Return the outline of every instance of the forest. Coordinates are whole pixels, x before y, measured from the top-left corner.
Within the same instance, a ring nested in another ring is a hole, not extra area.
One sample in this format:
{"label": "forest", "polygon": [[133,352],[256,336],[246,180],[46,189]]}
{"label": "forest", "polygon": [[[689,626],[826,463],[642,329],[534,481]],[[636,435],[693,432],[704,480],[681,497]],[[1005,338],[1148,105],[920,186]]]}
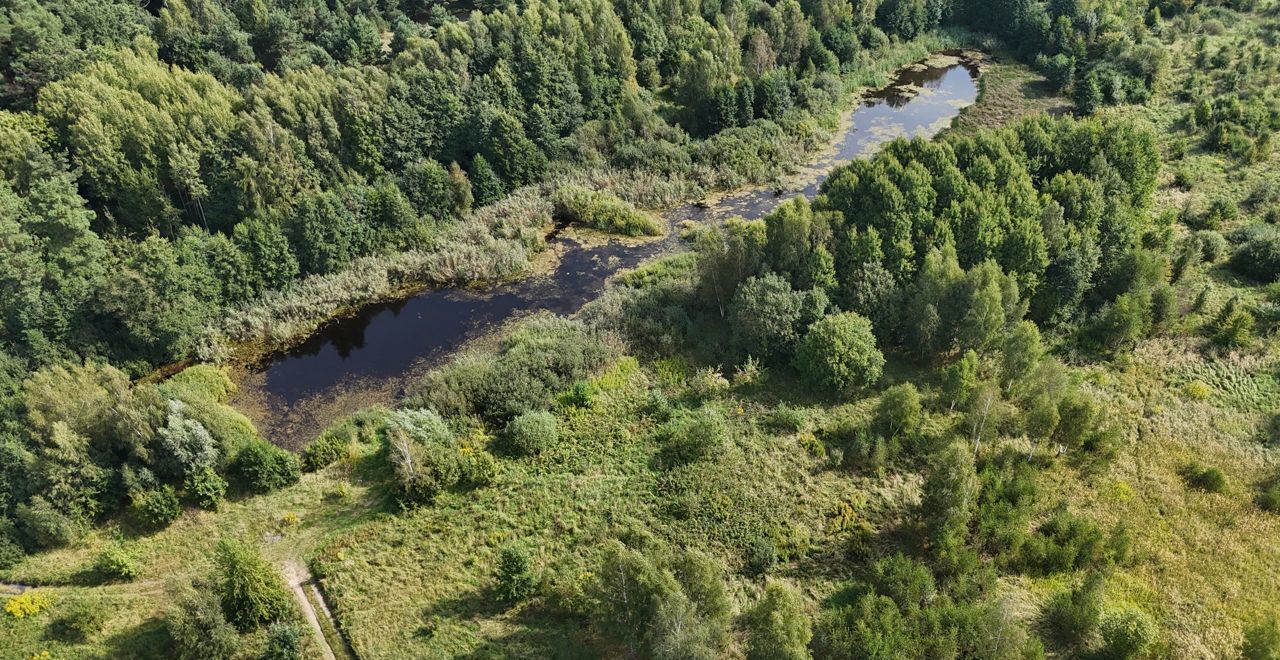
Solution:
{"label": "forest", "polygon": [[[1280,154],[1280,3],[1273,0],[300,0],[0,0],[0,656],[18,658],[502,658],[781,659],[1280,658]],[[576,314],[530,313],[488,330],[434,365],[397,397],[330,420],[297,451],[260,427],[235,396],[248,372],[344,315],[424,289],[477,289],[544,274],[563,230],[580,240],[673,247],[616,277]],[[810,198],[786,187],[845,131],[866,95],[939,54],[982,53],[977,99],[935,137],[890,134],[872,154],[833,166]],[[752,189],[775,191],[771,212],[676,223],[672,210]]]}

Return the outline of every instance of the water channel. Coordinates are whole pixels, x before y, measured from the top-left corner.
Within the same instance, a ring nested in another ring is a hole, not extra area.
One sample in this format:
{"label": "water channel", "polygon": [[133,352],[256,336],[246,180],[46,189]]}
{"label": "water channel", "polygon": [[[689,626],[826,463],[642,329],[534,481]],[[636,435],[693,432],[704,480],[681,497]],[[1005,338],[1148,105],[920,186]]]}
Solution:
{"label": "water channel", "polygon": [[[638,244],[631,241],[581,242],[569,237],[555,238],[550,246],[557,264],[543,273],[486,290],[458,289],[428,290],[400,301],[370,305],[354,315],[332,321],[303,343],[270,358],[241,377],[241,392],[232,403],[251,416],[268,439],[293,449],[319,431],[322,424],[373,403],[389,403],[424,370],[471,339],[516,316],[543,310],[569,315],[601,292],[609,276],[677,247],[674,230],[666,239]],[[767,214],[780,203],[799,194],[812,198],[826,175],[838,164],[875,153],[881,144],[898,137],[931,136],[950,125],[952,119],[977,99],[979,65],[967,56],[942,55],[900,70],[889,87],[864,95],[861,104],[846,115],[832,146],[787,182],[783,189],[757,188],[726,195],[713,202],[683,205],[665,214],[670,226],[685,220],[704,222],[735,215],[753,219]]]}

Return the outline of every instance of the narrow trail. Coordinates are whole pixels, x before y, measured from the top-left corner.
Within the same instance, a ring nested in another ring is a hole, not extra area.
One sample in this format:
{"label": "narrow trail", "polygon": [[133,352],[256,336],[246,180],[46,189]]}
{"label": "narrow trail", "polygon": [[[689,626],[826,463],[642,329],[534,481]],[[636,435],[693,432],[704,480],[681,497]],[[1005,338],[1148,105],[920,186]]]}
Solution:
{"label": "narrow trail", "polygon": [[[322,615],[328,619],[334,630],[338,630],[336,619],[328,607],[318,589],[308,568],[302,563],[296,560],[287,560],[283,566],[283,574],[303,613],[313,630],[324,660],[337,660],[337,659],[318,617]],[[322,612],[318,613],[307,593],[307,589],[311,591]]]}
{"label": "narrow trail", "polygon": [[19,595],[33,588],[30,586],[21,584],[0,582],[0,595],[4,595],[8,596],[13,595]]}

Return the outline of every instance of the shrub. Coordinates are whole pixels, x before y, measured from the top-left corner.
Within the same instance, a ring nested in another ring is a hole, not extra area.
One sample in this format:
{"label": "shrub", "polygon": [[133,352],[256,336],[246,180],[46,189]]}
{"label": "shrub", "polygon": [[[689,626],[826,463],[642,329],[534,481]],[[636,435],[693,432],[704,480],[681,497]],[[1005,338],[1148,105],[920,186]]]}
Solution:
{"label": "shrub", "polygon": [[46,592],[40,589],[33,589],[10,598],[6,601],[4,609],[13,618],[20,619],[37,616],[51,606],[52,602]]}
{"label": "shrub", "polygon": [[371,443],[377,441],[378,433],[390,411],[380,407],[373,407],[353,414],[326,429],[319,437],[303,449],[301,458],[305,469],[309,471],[318,471],[351,455],[353,445]]}
{"label": "shrub", "polygon": [[1191,399],[1199,401],[1207,400],[1212,394],[1212,388],[1205,382],[1197,379],[1185,383],[1182,389],[1185,396]]}
{"label": "shrub", "polygon": [[1099,564],[1107,557],[1107,546],[1105,534],[1092,520],[1071,514],[1064,508],[1060,508],[1037,528],[1036,533],[1026,540],[1021,549],[1017,562],[1022,571],[1044,574],[1069,571]]}
{"label": "shrub", "polygon": [[777,545],[769,537],[762,535],[755,535],[746,542],[744,552],[745,566],[749,575],[761,575],[769,571],[777,563],[778,557]]}
{"label": "shrub", "polygon": [[268,625],[266,649],[262,656],[263,660],[301,660],[303,656],[303,632],[299,625],[290,621],[276,621]]}
{"label": "shrub", "polygon": [[107,618],[107,611],[93,603],[81,600],[72,603],[66,609],[52,624],[52,633],[61,640],[76,643],[86,642],[101,631]]}
{"label": "shrub", "polygon": [[1217,229],[1228,223],[1237,219],[1239,215],[1238,206],[1233,202],[1225,198],[1220,197],[1213,200],[1205,214],[1200,220],[1200,226],[1210,230]]}
{"label": "shrub", "polygon": [[877,593],[893,600],[901,611],[905,613],[921,611],[933,598],[936,592],[935,580],[929,567],[900,553],[876,561],[872,567],[871,583]]}
{"label": "shrub", "polygon": [[168,415],[166,425],[157,432],[157,440],[160,450],[157,470],[176,477],[186,476],[203,467],[216,465],[218,458],[218,449],[213,437],[201,423],[187,414],[187,405],[179,400],[169,400],[168,405]]}
{"label": "shrub", "polygon": [[225,403],[236,390],[235,384],[223,369],[209,364],[199,364],[187,368],[171,377],[167,382],[171,385],[179,387],[185,393],[197,396],[202,396],[220,403]]}
{"label": "shrub", "polygon": [[255,492],[263,493],[292,485],[300,480],[301,470],[298,458],[289,452],[265,441],[258,440],[249,444],[242,449],[236,458],[235,471],[246,486]]}
{"label": "shrub", "polygon": [[1188,485],[1201,491],[1212,493],[1221,493],[1226,489],[1227,481],[1224,473],[1216,467],[1206,467],[1194,462],[1182,468],[1181,473]]}
{"label": "shrub", "polygon": [[924,419],[922,403],[918,391],[912,383],[904,383],[888,388],[882,393],[876,414],[876,421],[881,431],[890,438],[915,435]]}
{"label": "shrub", "polygon": [[496,592],[499,599],[505,602],[514,603],[523,601],[535,593],[537,586],[537,578],[532,572],[527,554],[519,548],[514,546],[508,546],[501,550],[498,563]]}
{"label": "shrub", "polygon": [[747,656],[749,660],[807,660],[810,656],[808,645],[813,636],[811,619],[805,610],[801,597],[791,588],[777,582],[770,582],[766,587],[764,596],[748,614]]}
{"label": "shrub", "polygon": [[75,543],[87,530],[87,525],[84,521],[67,515],[55,507],[41,495],[34,495],[25,502],[18,504],[15,510],[15,518],[19,528],[23,532],[30,543],[41,548],[61,547]]}
{"label": "shrub", "polygon": [[1258,505],[1264,510],[1273,513],[1280,514],[1280,479],[1277,479],[1263,489],[1258,497]]}
{"label": "shrub", "polygon": [[795,358],[796,367],[809,382],[836,390],[846,390],[853,387],[867,385],[879,380],[885,360],[876,346],[870,322],[858,314],[845,312],[828,316],[814,323],[799,344]]}
{"label": "shrub", "polygon": [[132,496],[133,508],[140,521],[144,524],[154,529],[161,529],[169,525],[181,515],[182,509],[178,496],[172,486],[165,485],[157,489],[135,492]]}
{"label": "shrub", "polygon": [[861,428],[847,435],[844,457],[844,466],[865,471],[877,471],[887,466],[899,453],[900,443],[873,432],[869,429]]}
{"label": "shrub", "polygon": [[1060,592],[1052,598],[1041,615],[1045,625],[1058,641],[1068,646],[1080,645],[1096,630],[1101,613],[1103,593],[1105,586],[1105,579],[1100,573],[1095,572],[1089,574],[1081,584],[1071,589]]}
{"label": "shrub", "polygon": [[729,316],[735,342],[744,353],[768,357],[791,348],[798,336],[797,327],[800,323],[806,295],[803,291],[793,291],[789,281],[771,272],[759,277],[750,277],[739,286],[730,303]]}
{"label": "shrub", "polygon": [[603,231],[633,236],[657,236],[662,234],[662,226],[653,216],[640,210],[608,191],[596,191],[579,185],[569,184],[559,188],[553,195],[556,216],[571,222],[578,222]]}
{"label": "shrub", "polygon": [[863,595],[852,605],[824,612],[814,638],[815,656],[825,658],[927,657],[920,649],[921,642],[894,602],[889,598],[869,593]]}
{"label": "shrub", "polygon": [[235,628],[226,620],[222,605],[212,585],[198,584],[184,589],[177,596],[174,604],[165,614],[165,622],[175,656],[182,660],[225,660],[234,656],[240,646],[240,638]]}
{"label": "shrub", "polygon": [[[615,542],[609,544],[594,579],[587,587],[593,625],[618,642],[640,650],[647,657],[717,658],[727,637],[731,614],[729,597],[724,585],[723,568],[711,558],[694,552],[688,552],[669,558],[658,552],[654,558]],[[629,598],[619,598],[618,593],[627,593]]]}
{"label": "shrub", "polygon": [[100,552],[95,561],[96,571],[109,579],[122,580],[133,580],[139,576],[140,572],[137,560],[134,554],[121,544],[116,543],[109,546]]}
{"label": "shrub", "polygon": [[544,411],[537,411],[523,414],[515,418],[506,426],[505,433],[506,442],[513,452],[519,455],[532,456],[540,453],[551,447],[557,442],[558,436],[557,420],[552,413]]}
{"label": "shrub", "polygon": [[482,449],[460,445],[442,417],[431,410],[400,410],[389,415],[382,431],[400,492],[402,507],[430,503],[442,491],[457,487],[476,487],[490,483],[498,467],[492,456]]}
{"label": "shrub", "polygon": [[1195,237],[1199,247],[1201,260],[1212,264],[1222,260],[1227,254],[1229,247],[1227,240],[1217,231],[1203,230],[1196,233]]}
{"label": "shrub", "polygon": [[591,383],[585,380],[580,380],[573,383],[571,387],[562,394],[559,401],[566,406],[587,409],[591,407],[594,403],[598,394],[597,388]]}
{"label": "shrub", "polygon": [[732,384],[737,387],[748,386],[760,383],[764,380],[767,374],[767,370],[762,366],[759,360],[749,355],[743,363],[735,367],[732,379]]}
{"label": "shrub", "polygon": [[223,611],[228,621],[243,632],[282,618],[290,612],[290,598],[280,576],[271,565],[264,560],[258,548],[243,541],[224,539],[218,546],[216,557],[219,573],[219,593]]}
{"label": "shrub", "polygon": [[1239,348],[1248,346],[1252,343],[1255,320],[1252,314],[1242,308],[1236,307],[1224,313],[1213,323],[1211,330],[1211,337],[1214,343],[1224,348]]}
{"label": "shrub", "polygon": [[729,435],[728,421],[720,409],[711,405],[705,405],[698,409],[682,411],[665,424],[660,432],[664,461],[671,465],[681,465],[712,457],[722,451],[728,441]]}
{"label": "shrub", "polygon": [[1271,231],[1260,231],[1255,233],[1236,249],[1230,260],[1230,267],[1242,275],[1264,283],[1274,282],[1280,279],[1280,229],[1271,228]]}
{"label": "shrub", "polygon": [[1250,626],[1245,630],[1243,643],[1241,647],[1241,655],[1244,660],[1280,660],[1280,620],[1273,616]]}
{"label": "shrub", "polygon": [[217,510],[224,498],[228,485],[226,481],[215,471],[211,467],[205,466],[191,474],[186,480],[185,487],[188,495],[192,496],[200,507],[209,510]]}
{"label": "shrub", "polygon": [[303,468],[307,471],[312,472],[318,471],[348,456],[352,446],[349,434],[327,430],[305,447],[301,453],[301,460]]}
{"label": "shrub", "polygon": [[804,411],[783,403],[771,412],[767,419],[768,428],[779,433],[796,433],[805,427],[806,417]]}
{"label": "shrub", "polygon": [[0,534],[0,570],[5,570],[12,567],[24,559],[26,554],[22,546],[12,539],[5,535]]}
{"label": "shrub", "polygon": [[614,352],[599,333],[580,322],[547,315],[522,322],[504,339],[496,356],[476,354],[461,357],[443,368],[432,372],[417,395],[410,398],[409,406],[428,407],[449,415],[477,414],[501,424],[520,414],[533,410],[550,408],[553,403],[553,394],[588,376],[611,360]]}
{"label": "shrub", "polygon": [[1109,612],[1102,618],[1100,626],[1101,634],[1104,641],[1104,653],[1107,658],[1118,660],[1125,660],[1141,656],[1149,648],[1154,644],[1157,634],[1156,625],[1149,615],[1142,611],[1131,607],[1127,607],[1120,610]]}

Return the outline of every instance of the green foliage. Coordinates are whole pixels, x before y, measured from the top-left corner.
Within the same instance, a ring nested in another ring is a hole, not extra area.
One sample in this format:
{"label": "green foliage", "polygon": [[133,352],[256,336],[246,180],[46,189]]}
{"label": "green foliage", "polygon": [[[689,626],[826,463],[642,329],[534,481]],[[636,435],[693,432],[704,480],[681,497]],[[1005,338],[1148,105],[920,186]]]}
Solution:
{"label": "green foliage", "polygon": [[204,466],[188,476],[184,486],[188,496],[193,498],[200,507],[209,510],[217,510],[224,498],[228,485],[227,481],[209,466]]}
{"label": "green foliage", "polygon": [[923,490],[924,496],[920,506],[931,544],[936,548],[950,548],[964,542],[977,501],[979,485],[972,454],[960,443],[953,443],[936,456],[926,478]]}
{"label": "green foliage", "polygon": [[0,570],[6,570],[19,563],[26,557],[26,553],[21,545],[6,534],[0,537]]}
{"label": "green foliage", "polygon": [[218,570],[218,593],[225,618],[242,632],[282,619],[292,611],[291,601],[279,573],[263,558],[259,549],[255,546],[243,541],[224,539],[218,545],[216,559]]}
{"label": "green foliage", "polygon": [[790,283],[779,275],[768,273],[760,277],[750,277],[739,285],[729,305],[729,318],[735,342],[744,353],[769,358],[784,351],[793,345],[802,330],[801,321],[806,301],[805,293],[792,290]]}
{"label": "green foliage", "polygon": [[555,395],[604,366],[613,354],[600,333],[579,321],[540,315],[518,325],[501,343],[496,354],[480,353],[464,355],[428,375],[417,395],[411,398],[410,404],[434,409],[446,415],[478,414],[495,422],[504,423],[522,413],[551,407]]}
{"label": "green foliage", "polygon": [[1275,660],[1280,657],[1280,622],[1274,615],[1246,628],[1243,643],[1241,647],[1241,656],[1246,660]]}
{"label": "green foliage", "polygon": [[807,660],[810,656],[808,645],[813,635],[811,619],[799,594],[792,588],[780,582],[771,581],[766,586],[764,595],[748,613],[747,657],[751,660]]}
{"label": "green foliage", "polygon": [[904,383],[888,388],[882,393],[876,412],[876,422],[882,432],[891,439],[902,436],[910,437],[916,434],[924,420],[924,414],[919,392],[912,383]]}
{"label": "green foliage", "polygon": [[179,387],[189,396],[202,396],[220,403],[225,403],[231,395],[235,393],[236,386],[225,370],[212,365],[200,364],[186,368],[173,376],[166,382],[171,385]]}
{"label": "green foliage", "polygon": [[870,323],[867,319],[854,313],[846,312],[825,317],[814,323],[797,346],[794,364],[804,377],[814,384],[837,391],[842,391],[861,386],[869,385],[879,380],[884,363],[884,357],[876,346]]}
{"label": "green foliage", "polygon": [[729,441],[730,426],[724,412],[717,406],[709,404],[695,410],[687,410],[676,413],[662,428],[659,433],[659,440],[663,448],[662,455],[665,462],[671,465],[680,465],[714,458],[724,451]]}
{"label": "green foliage", "polygon": [[182,660],[230,660],[239,649],[241,641],[236,629],[226,619],[221,601],[214,584],[199,583],[174,594],[174,603],[165,613],[165,623],[174,654]]}
{"label": "green foliage", "polygon": [[300,481],[301,469],[298,458],[291,453],[262,440],[250,443],[241,449],[237,456],[234,468],[235,472],[245,486],[257,492],[264,493],[291,485]]}
{"label": "green foliage", "polygon": [[133,510],[143,524],[153,529],[162,529],[166,527],[180,516],[182,512],[182,507],[176,492],[172,486],[165,485],[160,488],[132,493],[131,495]]}
{"label": "green foliage", "polygon": [[521,549],[515,546],[507,546],[502,549],[499,555],[496,593],[499,600],[511,603],[517,603],[525,600],[535,594],[538,586],[538,579],[532,572],[527,554]]}
{"label": "green foliage", "polygon": [[1280,514],[1280,480],[1274,480],[1272,483],[1262,489],[1258,496],[1257,503],[1264,510],[1273,513]]}
{"label": "green foliage", "polygon": [[1181,475],[1189,486],[1208,493],[1221,493],[1225,491],[1227,486],[1227,480],[1225,475],[1219,468],[1211,466],[1204,466],[1196,462],[1192,462],[1181,469]]}
{"label": "green foliage", "polygon": [[933,575],[928,567],[899,553],[879,560],[872,565],[870,583],[876,593],[891,598],[901,612],[908,613],[918,612],[932,601],[936,594],[936,587]]}
{"label": "green foliage", "polygon": [[[715,658],[726,642],[731,614],[729,597],[724,584],[723,568],[708,556],[689,552],[670,557],[662,556],[652,557],[614,541],[608,544],[594,579],[588,587],[591,621],[596,628],[627,649],[658,658]],[[628,594],[628,598],[617,598],[622,593]]]}
{"label": "green foliage", "polygon": [[518,416],[508,423],[505,429],[505,439],[507,444],[516,454],[528,456],[536,455],[554,446],[558,439],[557,421],[554,415],[545,411],[535,411]]}
{"label": "green foliage", "polygon": [[291,621],[274,621],[267,627],[267,639],[266,650],[262,656],[263,660],[300,660],[304,657],[303,652],[303,630],[299,624]]}
{"label": "green foliage", "polygon": [[1127,607],[1119,610],[1106,612],[1103,616],[1099,627],[1103,640],[1106,657],[1121,660],[1143,656],[1156,641],[1158,635],[1156,625],[1150,616],[1141,610],[1131,607]]}
{"label": "green foliage", "polygon": [[96,571],[109,579],[115,580],[130,581],[136,579],[141,573],[137,557],[127,548],[121,544],[117,543],[108,546],[99,553],[94,564]]}
{"label": "green foliage", "polygon": [[327,430],[305,447],[301,453],[301,460],[303,468],[307,471],[312,472],[321,470],[341,460],[349,455],[353,446],[350,434],[343,429],[339,430],[331,428]]}
{"label": "green foliage", "polygon": [[1065,508],[1060,508],[1037,527],[1035,533],[1026,539],[1013,563],[1023,571],[1042,574],[1071,571],[1091,567],[1098,567],[1110,559],[1107,537],[1094,521],[1069,513]]}
{"label": "green foliage", "polygon": [[76,643],[85,643],[101,632],[106,621],[108,612],[98,603],[83,600],[79,600],[72,603],[64,609],[58,617],[51,623],[51,629],[56,638],[66,641]]}
{"label": "green foliage", "polygon": [[1254,338],[1253,331],[1256,323],[1253,315],[1234,300],[1218,315],[1210,327],[1211,337],[1214,343],[1224,348],[1241,348],[1249,346]]}
{"label": "green foliage", "polygon": [[1280,231],[1258,231],[1238,247],[1232,255],[1230,262],[1231,268],[1241,274],[1264,283],[1276,281],[1280,276]]}
{"label": "green foliage", "polygon": [[971,393],[976,388],[978,381],[978,357],[976,352],[971,349],[963,354],[959,359],[945,367],[942,374],[942,385],[943,397],[951,409],[958,405],[966,404]]}
{"label": "green foliage", "polygon": [[648,213],[638,210],[631,204],[606,191],[599,191],[576,185],[566,185],[559,188],[553,196],[557,216],[567,221],[580,223],[606,232],[634,236],[657,236],[662,234],[662,228],[658,221]]}
{"label": "green foliage", "polygon": [[318,471],[334,463],[349,458],[356,444],[369,444],[376,441],[378,432],[386,416],[386,411],[379,408],[370,408],[347,417],[326,429],[320,436],[304,447],[301,453],[302,464],[307,471]]}
{"label": "green foliage", "polygon": [[395,475],[403,506],[407,507],[431,503],[441,492],[456,488],[473,488],[488,485],[497,467],[493,457],[481,448],[460,443],[441,416],[432,410],[406,409],[391,413],[387,418],[382,430],[388,456]]}
{"label": "green foliage", "polygon": [[1042,620],[1045,626],[1059,642],[1067,646],[1077,646],[1085,643],[1098,627],[1102,611],[1102,602],[1105,585],[1105,579],[1101,573],[1092,572],[1078,585],[1058,593],[1051,598],[1042,614]]}
{"label": "green foliage", "polygon": [[67,546],[80,539],[87,530],[86,522],[62,512],[42,496],[34,495],[28,500],[17,505],[15,509],[15,520],[19,530],[30,544],[38,548],[46,548]]}

